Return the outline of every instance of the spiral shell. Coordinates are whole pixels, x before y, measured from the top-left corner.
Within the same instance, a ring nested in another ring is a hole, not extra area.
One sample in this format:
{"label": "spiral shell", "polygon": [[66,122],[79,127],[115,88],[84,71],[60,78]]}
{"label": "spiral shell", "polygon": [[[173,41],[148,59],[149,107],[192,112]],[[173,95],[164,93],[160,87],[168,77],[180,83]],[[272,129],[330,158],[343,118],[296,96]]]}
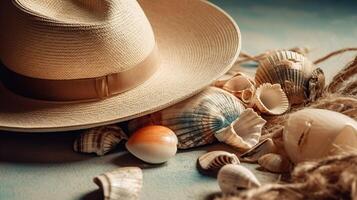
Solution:
{"label": "spiral shell", "polygon": [[224,151],[212,151],[203,155],[198,158],[198,168],[206,172],[213,171],[217,171],[222,167],[227,164],[239,164],[240,162],[237,156],[234,154]]}
{"label": "spiral shell", "polygon": [[124,132],[119,126],[115,125],[111,125],[107,126],[103,126],[90,129],[82,133],[75,141],[73,147],[74,151],[78,152],[87,153],[96,153],[99,157],[104,155],[115,148],[122,140],[128,140],[127,136]]}
{"label": "spiral shell", "polygon": [[[189,99],[161,111],[147,116],[130,121],[128,127],[129,131],[132,132],[148,124],[153,124],[165,126],[174,131],[178,139],[178,148],[185,149],[212,143],[216,141],[215,134],[237,122],[241,117],[245,108],[241,101],[231,94],[221,89],[213,87],[209,87],[201,93]],[[253,132],[239,132],[242,134],[248,135]],[[241,129],[248,125],[242,124]],[[253,128],[255,132],[259,132],[259,130]],[[246,138],[251,138],[247,136]]]}
{"label": "spiral shell", "polygon": [[[316,70],[315,66],[306,58],[302,55],[295,52],[289,51],[283,50],[285,51],[277,51],[271,54],[261,61],[258,68],[255,76],[255,80],[257,87],[264,83],[280,84],[287,96],[291,105],[303,103],[313,97],[315,99],[321,95],[324,84],[325,79],[323,73],[321,69]],[[314,79],[310,81],[310,80],[313,75],[314,72]]]}
{"label": "spiral shell", "polygon": [[249,76],[242,73],[239,73],[225,83],[221,88],[225,90],[237,97],[245,103],[248,104],[250,103],[253,96],[255,92],[255,84],[254,82]]}
{"label": "spiral shell", "polygon": [[123,200],[121,199],[130,200],[135,200],[139,199],[139,195],[142,188],[143,182],[143,174],[141,169],[137,167],[122,167],[124,168],[119,168],[113,171],[105,173],[96,177],[92,181],[100,187],[103,192],[104,200]]}

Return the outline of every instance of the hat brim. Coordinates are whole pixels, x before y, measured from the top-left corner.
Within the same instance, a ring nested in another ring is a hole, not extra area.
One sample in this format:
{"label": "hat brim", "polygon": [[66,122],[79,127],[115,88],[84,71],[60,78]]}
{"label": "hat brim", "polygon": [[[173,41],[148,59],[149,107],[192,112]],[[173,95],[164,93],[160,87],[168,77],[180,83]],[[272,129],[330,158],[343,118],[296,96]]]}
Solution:
{"label": "hat brim", "polygon": [[0,83],[0,130],[23,132],[45,132],[64,131],[88,128],[124,121],[151,113],[167,107],[196,94],[226,72],[233,64],[239,55],[241,43],[241,38],[239,28],[231,18],[223,11],[207,1],[175,0],[138,0],[147,16],[154,30],[161,58],[161,66],[155,74],[143,84],[129,91],[101,101],[93,102],[67,104],[41,101],[18,96],[9,91]]}

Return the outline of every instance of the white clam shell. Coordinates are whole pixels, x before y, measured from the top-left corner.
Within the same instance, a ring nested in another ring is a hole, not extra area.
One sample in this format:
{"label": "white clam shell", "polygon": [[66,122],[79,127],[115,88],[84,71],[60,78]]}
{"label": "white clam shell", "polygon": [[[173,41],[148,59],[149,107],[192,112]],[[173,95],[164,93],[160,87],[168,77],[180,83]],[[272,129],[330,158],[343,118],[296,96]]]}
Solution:
{"label": "white clam shell", "polygon": [[146,162],[151,163],[162,163],[167,161],[176,154],[177,150],[177,138],[174,132],[168,128],[163,126],[151,125],[152,126],[147,126],[138,130],[131,136],[126,144],[127,150],[138,158]]}
{"label": "white clam shell", "polygon": [[249,189],[251,188],[258,187],[261,185],[260,183],[253,173],[248,169],[241,165],[228,164],[228,165],[223,166],[218,173],[217,179],[218,181],[219,186],[224,194],[233,194],[238,192],[242,189]]}
{"label": "white clam shell", "polygon": [[95,153],[100,156],[104,155],[115,148],[122,140],[127,140],[128,138],[124,132],[119,126],[113,125],[103,126],[90,129],[82,133],[74,142],[73,147],[74,151],[78,152],[87,153]]}
{"label": "white clam shell", "polygon": [[291,114],[286,122],[283,135],[284,146],[287,154],[292,162],[297,163],[303,161],[322,158],[322,157],[339,153],[342,151],[352,151],[357,149],[357,122],[353,119],[345,115],[332,111],[320,109],[304,109]]}
{"label": "white clam shell", "polygon": [[253,101],[254,106],[262,113],[272,115],[280,115],[286,112],[289,108],[289,102],[287,97],[285,93],[282,89],[280,85],[281,84],[275,84],[265,83],[261,85],[260,85],[257,90]]}
{"label": "white clam shell", "polygon": [[224,151],[212,151],[207,153],[206,153],[198,158],[198,162],[200,169],[207,171],[214,171],[218,170],[222,167],[227,164],[239,164],[240,162],[238,158],[235,154]]}
{"label": "white clam shell", "polygon": [[289,160],[289,159],[282,155],[273,153],[269,153],[269,154],[264,155],[258,159],[258,164],[265,169],[271,172],[278,173],[284,173],[288,172],[292,169],[292,165]]}
{"label": "white clam shell", "polygon": [[137,167],[122,167],[124,168],[119,168],[113,171],[105,173],[94,178],[93,181],[102,189],[105,200],[135,200],[139,199],[139,195],[142,188],[143,182],[143,174],[141,169]]}
{"label": "white clam shell", "polygon": [[[278,51],[274,52],[261,61],[258,68],[255,76],[255,80],[257,87],[264,83],[270,83],[274,84],[279,83],[289,99],[289,101],[292,105],[297,104],[301,104],[307,99],[310,92],[309,89],[315,89],[313,88],[309,88],[309,82],[315,68],[315,67],[307,58],[300,54],[292,51],[283,50],[285,51]],[[319,84],[315,84],[315,86],[320,86]]]}
{"label": "white clam shell", "polygon": [[249,149],[258,143],[261,135],[262,128],[266,122],[265,120],[250,108],[247,108],[239,117],[239,118],[232,123],[227,127],[219,131],[214,136],[220,141],[239,149]]}
{"label": "white clam shell", "polygon": [[245,109],[243,103],[233,95],[221,89],[214,87],[210,87],[197,95],[182,102],[153,114],[130,121],[128,127],[129,131],[132,132],[140,128],[149,124],[155,124],[165,126],[174,131],[178,139],[178,148],[185,149],[210,144],[216,141],[214,134],[227,127],[238,118]]}
{"label": "white clam shell", "polygon": [[267,154],[271,153],[275,153],[278,152],[278,149],[272,139],[268,138],[264,140],[263,140],[246,152],[240,155],[240,159],[243,159],[243,161],[252,162],[257,162],[260,157]]}
{"label": "white clam shell", "polygon": [[255,85],[254,80],[252,80],[249,76],[242,73],[239,73],[226,82],[224,84],[221,89],[223,89],[233,94],[233,95],[237,97],[245,103],[248,104],[250,103],[253,96],[255,92]]}

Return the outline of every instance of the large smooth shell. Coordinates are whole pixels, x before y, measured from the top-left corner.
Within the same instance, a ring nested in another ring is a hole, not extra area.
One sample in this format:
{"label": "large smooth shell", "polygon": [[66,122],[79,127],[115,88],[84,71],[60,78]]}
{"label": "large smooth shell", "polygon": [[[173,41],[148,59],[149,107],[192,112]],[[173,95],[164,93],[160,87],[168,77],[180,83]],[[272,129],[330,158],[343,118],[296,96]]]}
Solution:
{"label": "large smooth shell", "polygon": [[218,173],[217,179],[220,187],[223,193],[228,194],[232,194],[237,193],[242,189],[248,189],[256,187],[258,187],[261,185],[260,183],[253,173],[248,169],[243,166],[239,165],[229,164],[224,166],[223,166]]}
{"label": "large smooth shell", "polygon": [[286,122],[283,135],[284,147],[290,159],[295,163],[308,160],[317,159],[330,155],[336,154],[342,151],[352,151],[357,149],[357,122],[353,119],[345,115],[332,111],[320,109],[304,109],[291,114]]}
{"label": "large smooth shell", "polygon": [[308,88],[309,81],[315,69],[314,65],[306,58],[302,55],[295,52],[289,51],[276,51],[261,61],[258,68],[255,76],[255,80],[257,87],[264,83],[270,83],[274,84],[277,83],[281,85],[289,100],[290,104],[300,104],[304,102],[309,97],[307,96],[309,93]]}
{"label": "large smooth shell", "polygon": [[146,125],[151,124],[163,125],[174,131],[178,139],[178,148],[185,149],[199,146],[213,143],[216,139],[214,134],[226,127],[230,126],[230,124],[240,117],[245,108],[242,102],[238,100],[235,96],[221,89],[214,87],[209,87],[201,93],[189,99],[161,111],[150,115],[130,121],[128,126],[130,133]]}
{"label": "large smooth shell", "polygon": [[150,125],[140,129],[131,136],[126,144],[128,151],[140,159],[146,162],[151,163],[161,163],[165,162],[175,155],[177,150],[177,138],[174,132],[167,127],[154,125]]}
{"label": "large smooth shell", "polygon": [[264,155],[258,159],[258,164],[265,169],[271,172],[278,173],[284,173],[289,172],[292,168],[292,166],[289,160],[289,159],[282,155],[273,153],[269,153],[269,154]]}
{"label": "large smooth shell", "polygon": [[265,83],[261,85],[260,85],[256,92],[253,102],[254,106],[262,113],[272,115],[280,115],[286,112],[289,108],[289,102],[287,97],[285,93],[282,89],[280,85],[281,84],[275,84]]}
{"label": "large smooth shell", "polygon": [[254,82],[249,76],[242,73],[239,73],[225,83],[221,88],[231,93],[235,96],[237,97],[245,103],[248,104],[250,103],[253,96],[255,92],[255,84]]}
{"label": "large smooth shell", "polygon": [[217,132],[215,136],[218,140],[227,144],[233,147],[244,150],[251,148],[258,143],[261,136],[262,128],[266,122],[265,120],[250,108],[243,111],[240,117],[227,127]]}
{"label": "large smooth shell", "polygon": [[102,189],[105,200],[135,200],[139,199],[139,195],[142,188],[143,182],[143,174],[141,169],[137,167],[122,167],[124,168],[119,168],[113,171],[105,173],[94,178],[93,181]]}
{"label": "large smooth shell", "polygon": [[126,140],[128,139],[126,135],[122,129],[118,126],[114,125],[107,126],[103,126],[87,130],[78,137],[75,141],[73,147],[74,151],[78,152],[87,153],[95,153],[100,156],[104,155],[115,148],[122,140]]}
{"label": "large smooth shell", "polygon": [[237,156],[234,154],[224,151],[211,151],[199,157],[198,160],[199,168],[205,171],[216,171],[220,169],[222,167],[227,164],[239,164],[240,162]]}

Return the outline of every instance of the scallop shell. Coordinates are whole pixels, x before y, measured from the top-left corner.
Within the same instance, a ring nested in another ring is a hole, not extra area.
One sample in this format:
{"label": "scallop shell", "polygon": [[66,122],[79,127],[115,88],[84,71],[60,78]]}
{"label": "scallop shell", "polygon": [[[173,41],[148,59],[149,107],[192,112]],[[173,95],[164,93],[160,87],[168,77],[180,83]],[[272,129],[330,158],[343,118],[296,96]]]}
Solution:
{"label": "scallop shell", "polygon": [[245,103],[248,104],[250,103],[253,96],[255,92],[255,84],[253,80],[248,76],[242,73],[239,73],[225,83],[221,88],[225,90],[237,97]]}
{"label": "scallop shell", "polygon": [[153,124],[165,126],[174,131],[178,139],[178,148],[185,149],[195,147],[212,143],[216,141],[215,134],[224,128],[228,127],[239,118],[245,109],[243,103],[231,94],[221,89],[214,87],[209,87],[201,93],[189,99],[156,113],[130,121],[128,127],[129,131],[132,132],[148,124]]}
{"label": "scallop shell", "polygon": [[258,143],[262,132],[262,128],[266,122],[265,120],[250,108],[244,110],[237,120],[236,120],[227,127],[222,129],[215,134],[215,137],[220,141],[239,149],[243,149],[243,150],[251,148]]}
{"label": "scallop shell", "polygon": [[253,173],[248,169],[241,165],[239,165],[229,164],[224,166],[219,170],[217,178],[219,186],[224,194],[232,194],[237,193],[242,189],[248,189],[256,187],[258,187],[261,185],[260,183]]}
{"label": "scallop shell", "polygon": [[163,126],[151,125],[140,129],[131,136],[126,144],[127,150],[138,158],[146,162],[151,163],[162,163],[167,161],[176,154],[177,150],[177,138],[174,132],[168,128]]}
{"label": "scallop shell", "polygon": [[280,115],[286,112],[289,108],[289,102],[287,97],[285,93],[282,89],[280,84],[275,84],[265,83],[261,85],[260,85],[256,92],[253,102],[254,106],[255,107],[262,113],[272,115]]}
{"label": "scallop shell", "polygon": [[198,158],[198,162],[199,168],[203,170],[204,171],[216,171],[220,169],[222,167],[227,164],[239,164],[240,162],[238,158],[235,154],[224,151],[212,151],[203,155]]}
{"label": "scallop shell", "polygon": [[94,178],[93,181],[102,189],[105,200],[135,200],[139,199],[139,195],[142,188],[143,182],[143,174],[141,169],[137,167],[122,167],[124,168],[119,168],[113,171],[105,173]]}
{"label": "scallop shell", "polygon": [[[264,83],[270,83],[274,84],[277,83],[281,85],[288,98],[291,105],[304,103],[309,98],[310,90],[318,91],[319,89],[314,89],[312,85],[309,88],[309,82],[316,67],[306,58],[302,55],[295,52],[289,51],[276,51],[261,61],[257,70],[255,77],[255,81],[258,87],[259,86]],[[319,87],[322,85],[316,82],[314,87]],[[316,73],[320,75],[320,73]]]}
{"label": "scallop shell", "polygon": [[296,163],[309,160],[321,158],[326,156],[348,151],[356,151],[357,147],[357,122],[353,119],[343,114],[332,111],[320,109],[304,109],[291,114],[285,123],[283,135],[284,146],[287,154],[292,162]]}
{"label": "scallop shell", "polygon": [[73,147],[74,151],[78,152],[87,153],[96,153],[99,157],[104,155],[115,148],[122,140],[128,140],[127,136],[124,132],[119,126],[113,125],[103,126],[90,129],[82,133],[75,141]]}
{"label": "scallop shell", "polygon": [[278,150],[272,139],[268,138],[264,140],[263,140],[246,152],[240,155],[240,159],[244,160],[242,161],[253,162],[257,162],[260,157],[270,153],[274,153],[278,152]]}
{"label": "scallop shell", "polygon": [[284,156],[277,154],[273,153],[269,153],[269,154],[264,155],[258,159],[258,164],[265,169],[271,172],[278,173],[285,173],[291,171],[292,167],[292,165],[289,160],[289,159]]}

